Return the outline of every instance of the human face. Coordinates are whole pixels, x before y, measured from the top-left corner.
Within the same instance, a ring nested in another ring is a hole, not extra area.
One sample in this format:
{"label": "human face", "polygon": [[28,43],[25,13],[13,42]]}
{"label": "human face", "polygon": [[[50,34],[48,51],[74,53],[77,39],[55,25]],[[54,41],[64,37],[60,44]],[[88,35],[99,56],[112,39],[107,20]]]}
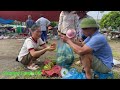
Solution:
{"label": "human face", "polygon": [[41,32],[40,28],[37,28],[33,33],[33,37],[37,39],[39,39],[41,34]]}
{"label": "human face", "polygon": [[91,36],[92,35],[94,30],[91,28],[83,28],[82,30],[84,35],[87,36]]}
{"label": "human face", "polygon": [[78,12],[77,15],[81,18],[83,18],[86,14],[86,12],[82,11],[84,12],[80,11],[82,12]]}

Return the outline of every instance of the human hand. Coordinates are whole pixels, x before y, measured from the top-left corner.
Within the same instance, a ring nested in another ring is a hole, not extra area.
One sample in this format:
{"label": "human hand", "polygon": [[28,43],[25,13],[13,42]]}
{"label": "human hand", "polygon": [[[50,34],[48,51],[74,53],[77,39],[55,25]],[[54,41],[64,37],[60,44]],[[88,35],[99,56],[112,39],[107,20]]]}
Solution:
{"label": "human hand", "polygon": [[47,48],[48,51],[52,51],[56,49],[56,44],[54,43],[49,46]]}
{"label": "human hand", "polygon": [[56,48],[56,43],[52,43],[50,46],[53,48]]}
{"label": "human hand", "polygon": [[60,31],[57,30],[58,36],[62,35],[61,34]]}
{"label": "human hand", "polygon": [[83,46],[83,42],[81,41],[79,40],[81,39],[76,38],[73,40],[73,44],[74,43],[82,47]]}
{"label": "human hand", "polygon": [[63,35],[61,35],[61,39],[65,42],[71,41],[70,40],[67,36]]}
{"label": "human hand", "polygon": [[52,26],[48,26],[48,30],[52,30],[53,27]]}

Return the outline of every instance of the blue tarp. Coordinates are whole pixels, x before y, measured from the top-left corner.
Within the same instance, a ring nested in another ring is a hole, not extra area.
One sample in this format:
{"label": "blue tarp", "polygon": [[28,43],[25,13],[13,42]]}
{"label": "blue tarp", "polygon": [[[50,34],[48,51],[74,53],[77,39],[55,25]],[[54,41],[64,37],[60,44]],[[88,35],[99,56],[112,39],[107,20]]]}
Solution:
{"label": "blue tarp", "polygon": [[8,20],[6,20],[2,18],[0,18],[0,24],[10,24],[14,22],[14,20],[6,19]]}

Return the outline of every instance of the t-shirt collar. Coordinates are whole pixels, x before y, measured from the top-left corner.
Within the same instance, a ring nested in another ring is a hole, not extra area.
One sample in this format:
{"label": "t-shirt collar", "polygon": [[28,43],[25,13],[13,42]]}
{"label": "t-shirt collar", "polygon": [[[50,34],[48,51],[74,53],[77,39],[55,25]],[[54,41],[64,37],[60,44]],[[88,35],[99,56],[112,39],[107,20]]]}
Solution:
{"label": "t-shirt collar", "polygon": [[98,29],[91,37],[99,33]]}
{"label": "t-shirt collar", "polygon": [[34,42],[37,43],[37,39],[36,41],[33,37],[31,37]]}

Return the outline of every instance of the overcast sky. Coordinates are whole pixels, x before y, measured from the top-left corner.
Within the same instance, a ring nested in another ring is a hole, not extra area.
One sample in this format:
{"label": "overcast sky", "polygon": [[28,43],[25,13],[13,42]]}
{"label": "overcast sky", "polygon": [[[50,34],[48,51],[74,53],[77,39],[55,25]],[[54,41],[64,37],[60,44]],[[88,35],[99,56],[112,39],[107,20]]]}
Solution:
{"label": "overcast sky", "polygon": [[99,11],[89,11],[88,14],[89,15],[93,17],[95,19],[97,19],[97,15],[99,20],[100,19],[101,19],[103,15],[109,13],[111,11],[103,11],[105,12],[101,14],[100,12],[99,15],[98,14]]}

